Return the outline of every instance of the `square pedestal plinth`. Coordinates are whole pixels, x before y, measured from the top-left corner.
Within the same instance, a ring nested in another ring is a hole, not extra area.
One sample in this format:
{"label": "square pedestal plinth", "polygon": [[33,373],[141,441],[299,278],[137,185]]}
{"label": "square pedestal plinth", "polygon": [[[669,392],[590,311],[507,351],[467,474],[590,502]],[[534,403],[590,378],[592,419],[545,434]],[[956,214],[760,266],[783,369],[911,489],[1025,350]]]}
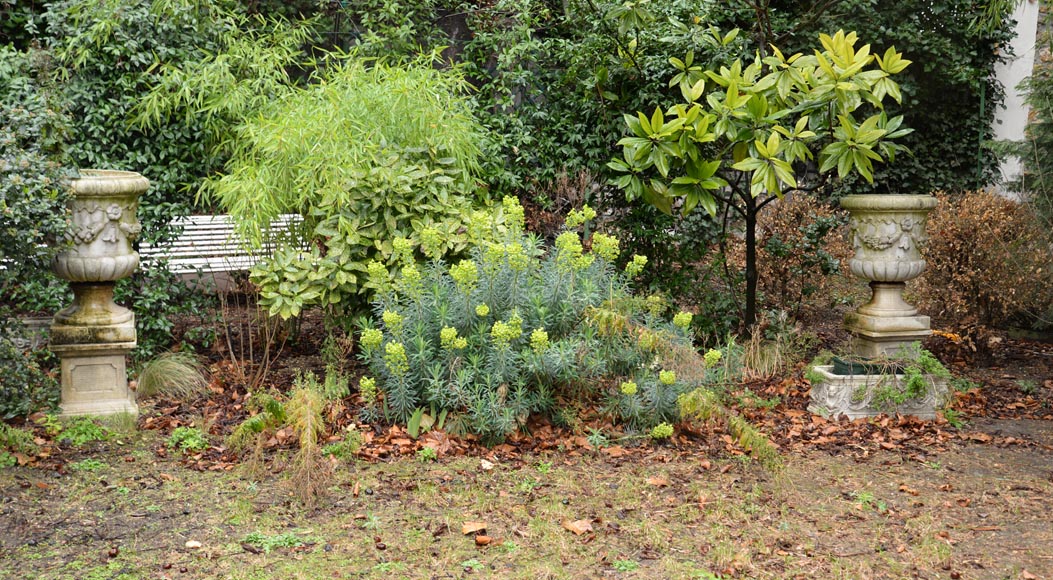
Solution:
{"label": "square pedestal plinth", "polygon": [[61,358],[61,416],[81,416],[86,415],[99,416],[126,413],[138,416],[138,407],[128,385],[126,373],[126,356],[135,345],[135,342],[109,344],[53,345],[52,350]]}
{"label": "square pedestal plinth", "polygon": [[927,420],[935,419],[937,410],[944,406],[948,391],[948,380],[925,374],[928,385],[923,395],[898,405],[883,399],[882,395],[888,393],[887,389],[897,389],[905,385],[906,377],[902,375],[834,375],[832,366],[815,366],[814,371],[823,377],[823,381],[812,384],[811,399],[808,410],[813,413],[834,418],[844,416],[853,419],[878,415],[883,413],[915,416]]}
{"label": "square pedestal plinth", "polygon": [[922,315],[887,317],[879,317],[852,311],[845,315],[845,327],[852,335],[850,346],[851,352],[860,357],[867,359],[891,357],[896,358],[901,351],[915,342],[921,341],[931,335],[930,318]]}

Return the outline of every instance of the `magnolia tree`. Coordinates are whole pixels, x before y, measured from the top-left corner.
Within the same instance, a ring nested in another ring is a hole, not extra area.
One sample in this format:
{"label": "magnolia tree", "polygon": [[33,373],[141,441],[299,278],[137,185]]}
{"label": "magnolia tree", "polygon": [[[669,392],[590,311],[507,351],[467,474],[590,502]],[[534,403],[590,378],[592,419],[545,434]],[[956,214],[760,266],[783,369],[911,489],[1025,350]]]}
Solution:
{"label": "magnolia tree", "polygon": [[[912,131],[902,127],[902,116],[888,118],[881,106],[886,97],[901,101],[899,85],[891,78],[911,63],[892,47],[882,55],[872,54],[869,44],[856,48],[857,34],[838,31],[834,36],[820,35],[821,48],[812,55],[794,54],[788,57],[773,46],[746,65],[739,59],[717,71],[705,70],[693,62],[693,53],[669,61],[678,69],[669,86],[678,86],[686,102],[664,109],[656,108],[652,115],[624,115],[631,134],[619,141],[623,156],[607,165],[619,174],[611,183],[624,190],[629,201],[640,198],[667,213],[678,210],[685,215],[700,206],[711,215],[722,214],[725,229],[736,220],[744,221],[746,253],[746,286],[744,324],[748,330],[756,321],[756,225],[758,213],[769,203],[794,191],[815,191],[830,181],[855,173],[872,182],[874,162],[892,161],[903,147],[892,141]],[[722,37],[713,29],[714,39],[726,46],[734,40],[737,30]]]}

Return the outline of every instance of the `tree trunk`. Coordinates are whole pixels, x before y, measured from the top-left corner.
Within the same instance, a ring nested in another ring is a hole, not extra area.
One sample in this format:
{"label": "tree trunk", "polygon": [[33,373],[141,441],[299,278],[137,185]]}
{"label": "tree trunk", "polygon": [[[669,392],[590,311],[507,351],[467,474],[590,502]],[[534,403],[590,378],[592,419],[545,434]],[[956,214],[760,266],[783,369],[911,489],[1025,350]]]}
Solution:
{"label": "tree trunk", "polygon": [[756,230],[757,216],[759,212],[757,200],[747,191],[743,195],[745,202],[745,270],[746,287],[745,292],[745,307],[743,325],[747,336],[751,336],[757,317],[757,282],[758,278],[757,265]]}

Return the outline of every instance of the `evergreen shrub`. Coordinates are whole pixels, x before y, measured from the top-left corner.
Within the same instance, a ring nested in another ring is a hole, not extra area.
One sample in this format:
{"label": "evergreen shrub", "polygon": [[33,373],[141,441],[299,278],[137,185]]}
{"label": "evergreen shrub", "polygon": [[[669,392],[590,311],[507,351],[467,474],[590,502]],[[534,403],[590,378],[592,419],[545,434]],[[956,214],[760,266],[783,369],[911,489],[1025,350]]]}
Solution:
{"label": "evergreen shrub", "polygon": [[359,384],[368,412],[403,422],[423,408],[432,417],[448,414],[446,423],[456,430],[477,434],[488,442],[496,442],[523,426],[533,412],[555,420],[577,402],[603,399],[610,412],[633,429],[649,429],[662,422],[678,420],[677,397],[706,381],[705,362],[693,351],[689,331],[692,315],[682,312],[669,323],[661,318],[666,305],[661,299],[635,297],[631,291],[632,281],[645,268],[646,258],[635,255],[622,270],[614,265],[620,249],[618,239],[600,232],[582,235],[596,213],[589,207],[571,212],[553,247],[542,248],[537,238],[523,233],[522,208],[511,198],[505,198],[506,229],[499,231],[479,213],[469,228],[493,230],[489,240],[471,248],[467,258],[448,264],[443,261],[438,231],[423,231],[420,250],[431,260],[421,266],[413,261],[414,244],[404,238],[394,241],[399,271],[392,284],[384,265],[374,261],[368,268],[379,289],[374,304],[376,320],[362,324],[361,357],[373,373]]}

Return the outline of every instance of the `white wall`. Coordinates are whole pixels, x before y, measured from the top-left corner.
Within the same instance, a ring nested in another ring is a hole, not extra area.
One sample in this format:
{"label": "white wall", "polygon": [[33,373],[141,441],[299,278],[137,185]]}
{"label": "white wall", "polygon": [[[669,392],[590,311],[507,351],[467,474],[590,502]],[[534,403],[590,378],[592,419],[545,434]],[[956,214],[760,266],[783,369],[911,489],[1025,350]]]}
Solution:
{"label": "white wall", "polygon": [[[996,66],[996,77],[1004,85],[1006,94],[1003,108],[996,111],[993,130],[995,139],[1016,141],[1023,140],[1030,110],[1024,101],[1024,96],[1017,88],[1018,84],[1031,75],[1034,68],[1037,30],[1040,17],[1038,0],[1021,0],[1013,15],[1016,24],[1016,35],[1011,44],[1014,56],[1008,61]],[[1004,182],[1018,178],[1021,172],[1021,164],[1019,159],[1013,158],[1002,162],[1001,171]],[[1002,193],[1013,193],[1001,188]]]}

